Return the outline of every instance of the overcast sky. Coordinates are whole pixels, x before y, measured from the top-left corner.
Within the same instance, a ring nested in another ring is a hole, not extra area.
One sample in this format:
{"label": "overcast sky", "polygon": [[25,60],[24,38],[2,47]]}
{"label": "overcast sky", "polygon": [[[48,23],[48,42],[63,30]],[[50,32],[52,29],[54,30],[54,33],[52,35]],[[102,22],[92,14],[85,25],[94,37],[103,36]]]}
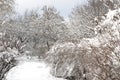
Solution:
{"label": "overcast sky", "polygon": [[73,8],[78,5],[86,3],[85,2],[85,0],[16,0],[17,5],[16,9],[19,13],[23,13],[27,8],[29,10],[37,8],[41,8],[45,5],[49,6],[53,6],[59,11],[62,16],[67,17],[70,13],[72,8]]}

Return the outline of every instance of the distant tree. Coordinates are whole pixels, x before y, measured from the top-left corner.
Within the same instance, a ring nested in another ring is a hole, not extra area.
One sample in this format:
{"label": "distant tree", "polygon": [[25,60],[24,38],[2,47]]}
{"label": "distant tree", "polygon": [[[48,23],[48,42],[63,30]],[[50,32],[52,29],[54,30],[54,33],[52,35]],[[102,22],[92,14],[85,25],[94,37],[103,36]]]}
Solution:
{"label": "distant tree", "polygon": [[14,9],[14,0],[0,0],[0,25],[5,23],[5,19],[9,17],[10,17],[10,16]]}
{"label": "distant tree", "polygon": [[42,28],[42,35],[46,44],[48,48],[49,51],[51,44],[52,44],[58,40],[63,36],[64,36],[64,33],[66,29],[65,30],[65,25],[63,17],[59,15],[59,14],[55,8],[54,7],[50,7],[44,6],[42,10],[43,10],[43,13],[40,19],[41,19],[40,27]]}

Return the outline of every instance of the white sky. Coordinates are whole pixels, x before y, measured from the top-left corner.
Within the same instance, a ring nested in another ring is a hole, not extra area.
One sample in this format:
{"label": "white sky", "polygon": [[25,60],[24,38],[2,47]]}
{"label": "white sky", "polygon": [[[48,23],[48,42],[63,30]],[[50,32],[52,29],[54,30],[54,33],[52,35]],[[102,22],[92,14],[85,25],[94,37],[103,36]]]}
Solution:
{"label": "white sky", "polygon": [[60,14],[66,18],[70,13],[72,8],[75,8],[73,7],[80,4],[84,4],[85,2],[85,0],[16,0],[17,5],[16,10],[20,13],[26,12],[25,11],[27,8],[29,10],[37,8],[42,8],[44,5],[53,6],[60,12]]}

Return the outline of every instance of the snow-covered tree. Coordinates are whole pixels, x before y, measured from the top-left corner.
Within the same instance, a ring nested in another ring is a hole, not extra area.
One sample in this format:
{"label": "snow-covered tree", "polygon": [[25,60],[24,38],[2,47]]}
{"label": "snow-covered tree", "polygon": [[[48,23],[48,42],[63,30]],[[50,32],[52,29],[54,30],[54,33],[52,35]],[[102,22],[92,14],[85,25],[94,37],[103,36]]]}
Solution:
{"label": "snow-covered tree", "polygon": [[109,11],[106,15],[105,13],[105,18],[101,20],[100,24],[95,27],[95,31],[97,35],[96,37],[90,38],[84,38],[76,42],[67,42],[57,43],[51,48],[49,52],[45,53],[48,55],[46,58],[47,61],[50,62],[53,67],[53,75],[58,76],[62,76],[66,77],[67,76],[73,76],[78,80],[82,79],[83,80],[118,80],[120,79],[120,75],[119,71],[120,67],[119,62],[120,64],[120,54],[119,56],[120,48],[120,33],[120,23],[120,9],[116,9],[116,10]]}
{"label": "snow-covered tree", "polygon": [[14,9],[14,5],[12,4],[14,4],[14,0],[0,0],[0,25],[4,24],[7,17],[8,18],[10,16]]}
{"label": "snow-covered tree", "polygon": [[70,22],[76,35],[80,37],[80,38],[87,37],[92,37],[94,36],[94,32],[93,29],[99,22],[101,18],[101,16],[103,16],[108,10],[106,6],[103,4],[105,3],[99,0],[88,0],[88,4],[84,5],[79,5],[72,10],[72,12],[70,16]]}
{"label": "snow-covered tree", "polygon": [[60,16],[56,9],[54,7],[50,7],[44,6],[42,10],[43,10],[42,16],[41,19],[40,27],[42,28],[42,35],[47,46],[48,46],[48,50],[50,48],[51,44],[52,44],[62,37],[63,35],[64,37],[65,27],[64,20],[62,16]]}
{"label": "snow-covered tree", "polygon": [[105,16],[105,15],[109,10],[113,10],[117,8],[119,8],[119,1],[117,0],[88,0],[88,3],[84,5],[79,5],[73,9],[71,15],[70,14],[70,19],[71,29],[73,29],[74,35],[76,35],[81,38],[87,37],[91,37],[95,36],[93,28],[97,25],[98,25],[101,20],[102,20],[103,16]]}
{"label": "snow-covered tree", "polygon": [[59,14],[55,8],[54,7],[50,7],[44,6],[46,7],[43,7],[41,12],[43,13],[39,14],[39,11],[34,10],[30,11],[26,11],[24,15],[10,21],[11,26],[8,28],[7,29],[8,31],[17,35],[18,36],[23,36],[23,34],[29,38],[29,46],[28,46],[30,50],[34,52],[33,53],[43,54],[50,49],[51,45],[55,44],[53,43],[55,42],[63,37],[64,37],[64,36],[66,29],[66,25],[65,25],[63,17],[59,15]]}

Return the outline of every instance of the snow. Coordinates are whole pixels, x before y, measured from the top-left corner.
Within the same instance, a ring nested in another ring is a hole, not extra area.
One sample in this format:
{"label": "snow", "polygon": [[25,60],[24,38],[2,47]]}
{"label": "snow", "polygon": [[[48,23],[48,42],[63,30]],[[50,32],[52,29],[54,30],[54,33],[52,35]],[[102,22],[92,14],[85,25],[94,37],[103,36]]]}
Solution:
{"label": "snow", "polygon": [[6,76],[6,79],[9,80],[65,80],[65,79],[53,77],[50,73],[50,67],[47,66],[44,62],[34,61],[25,61],[21,63],[15,67],[10,70]]}
{"label": "snow", "polygon": [[[120,15],[119,17],[120,11],[120,9],[115,9],[117,10],[111,10],[106,14],[106,18],[102,21],[103,26],[104,24],[113,23],[115,26],[114,22],[115,23],[119,21]],[[114,20],[115,17],[119,19],[117,19],[118,21]]]}

